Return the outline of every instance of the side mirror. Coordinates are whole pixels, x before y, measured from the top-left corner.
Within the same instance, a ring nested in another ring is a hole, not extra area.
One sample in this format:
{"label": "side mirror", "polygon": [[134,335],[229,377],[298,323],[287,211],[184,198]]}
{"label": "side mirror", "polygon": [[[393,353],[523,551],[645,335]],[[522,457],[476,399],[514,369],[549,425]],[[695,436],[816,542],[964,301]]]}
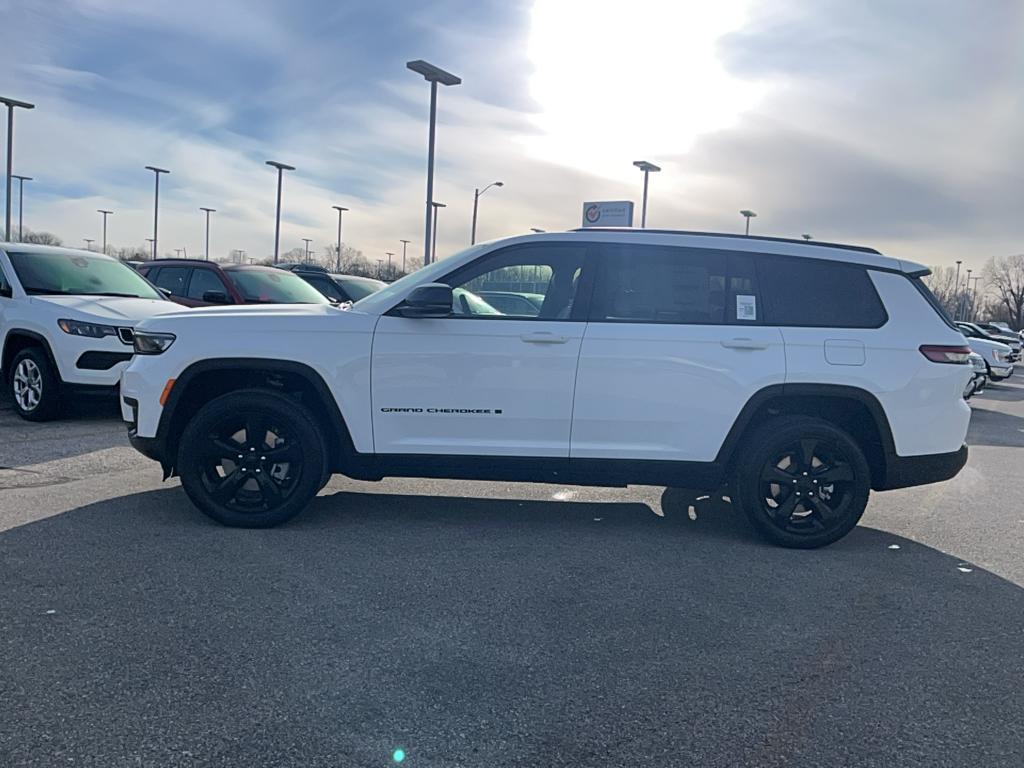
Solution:
{"label": "side mirror", "polygon": [[208,290],[203,293],[202,300],[207,303],[220,304],[225,304],[229,303],[229,298],[226,292],[215,290]]}
{"label": "side mirror", "polygon": [[0,285],[0,297],[12,298],[12,289],[10,285]]}
{"label": "side mirror", "polygon": [[399,315],[409,318],[445,318],[451,316],[453,300],[452,288],[446,284],[436,283],[428,283],[420,286],[413,290],[405,300],[396,310]]}

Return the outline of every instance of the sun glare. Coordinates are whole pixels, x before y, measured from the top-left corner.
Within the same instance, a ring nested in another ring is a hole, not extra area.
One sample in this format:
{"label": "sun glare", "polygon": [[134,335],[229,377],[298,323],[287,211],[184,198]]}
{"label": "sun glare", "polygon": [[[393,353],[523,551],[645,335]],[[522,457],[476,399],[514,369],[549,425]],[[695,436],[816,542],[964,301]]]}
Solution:
{"label": "sun glare", "polygon": [[699,134],[728,127],[761,96],[762,87],[727,74],[717,56],[716,45],[722,36],[741,27],[746,19],[746,0],[538,0],[533,7],[528,51],[534,70],[529,86],[541,109],[535,120],[541,134],[526,139],[530,152],[543,159],[613,177],[631,174],[631,160],[685,153]]}

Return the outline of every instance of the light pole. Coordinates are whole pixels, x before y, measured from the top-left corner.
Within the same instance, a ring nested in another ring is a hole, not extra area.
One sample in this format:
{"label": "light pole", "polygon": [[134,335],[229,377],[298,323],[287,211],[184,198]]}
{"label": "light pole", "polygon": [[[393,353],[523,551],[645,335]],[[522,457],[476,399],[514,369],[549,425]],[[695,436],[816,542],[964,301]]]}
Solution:
{"label": "light pole", "polygon": [[968,317],[968,321],[973,322],[975,318],[975,313],[976,309],[975,305],[977,294],[977,289],[976,287],[977,283],[981,278],[981,276],[976,276],[970,279],[975,283],[973,290],[970,295],[970,300]]}
{"label": "light pole", "polygon": [[480,188],[475,189],[472,221],[471,238],[471,245],[475,243],[477,221],[478,205],[479,197],[492,187],[502,187],[504,182],[497,181],[490,184],[481,190]]}
{"label": "light pole", "polygon": [[87,246],[87,250],[92,251],[92,243],[96,241],[95,240],[90,238],[83,238],[83,239]]}
{"label": "light pole", "polygon": [[343,212],[348,211],[348,208],[336,205],[333,208],[338,211],[337,245],[336,264],[336,272],[341,273],[341,257],[342,235],[342,218]]}
{"label": "light pole", "polygon": [[751,210],[745,209],[740,211],[740,214],[745,217],[746,222],[745,233],[746,236],[749,236],[750,223],[750,219],[756,217],[757,213]]}
{"label": "light pole", "polygon": [[158,214],[159,192],[159,181],[161,173],[169,173],[168,170],[152,166],[145,166],[146,170],[150,170],[154,172],[155,176],[154,216],[153,233],[153,259],[157,259],[158,241]]}
{"label": "light pole", "polygon": [[[437,92],[438,83],[448,86],[459,85],[462,79],[422,60],[407,61],[407,68],[423,76],[431,85],[428,145],[428,156],[424,250],[424,267],[430,262],[432,238],[431,234],[432,223],[431,219],[433,200],[433,182]],[[433,212],[436,219],[436,207]]]}
{"label": "light pole", "polygon": [[431,201],[431,205],[433,209],[433,233],[432,246],[428,252],[430,255],[429,262],[432,262],[436,260],[437,221],[438,211],[439,208],[445,208],[446,204]]}
{"label": "light pole", "polygon": [[176,248],[174,249],[176,256],[176,257],[181,258],[181,256],[183,249],[181,248]]}
{"label": "light pole", "polygon": [[646,218],[648,195],[648,185],[649,173],[661,171],[661,168],[647,161],[634,161],[633,165],[641,170],[644,174],[643,191],[641,222],[641,228],[646,228]]}
{"label": "light pole", "polygon": [[378,267],[377,276],[379,280],[383,275],[383,259],[377,259]]}
{"label": "light pole", "polygon": [[302,238],[305,244],[305,253],[304,262],[308,264],[309,260],[310,252],[309,245],[311,241],[311,238]]}
{"label": "light pole", "polygon": [[955,288],[954,295],[959,289],[959,277],[962,260],[956,260],[956,274],[954,284]]}
{"label": "light pole", "polygon": [[813,239],[811,234],[805,233],[800,236],[806,241],[810,241]]}
{"label": "light pole", "polygon": [[216,209],[205,207],[200,207],[200,211],[205,212],[206,218],[205,225],[206,223],[205,232],[205,260],[209,260],[210,224],[210,213],[216,212]]}
{"label": "light pole", "polygon": [[402,267],[403,275],[406,271],[406,263],[407,247],[410,242],[410,240],[403,239],[399,241],[403,244],[403,250],[402,254],[403,258]]}
{"label": "light pole", "polygon": [[107,252],[107,217],[113,213],[111,210],[97,209],[97,212],[101,213],[102,217],[102,250],[105,255]]}
{"label": "light pole", "polygon": [[145,241],[150,244],[151,250],[152,251],[150,252],[155,251],[154,247],[154,242],[153,238],[145,238]]}
{"label": "light pole", "polygon": [[967,298],[967,294],[969,290],[971,281],[972,269],[967,269],[965,283],[963,291],[960,294],[957,306],[956,319],[962,319],[966,310]]}
{"label": "light pole", "polygon": [[25,181],[32,181],[34,178],[20,175],[13,174],[11,178],[18,179],[19,183],[19,204],[18,227],[18,241],[23,243],[23,185]]}
{"label": "light pole", "polygon": [[284,170],[294,171],[295,167],[279,162],[268,160],[266,164],[277,169],[278,173],[276,210],[275,230],[274,253],[274,264],[278,263],[279,257],[280,223],[281,213],[282,183]]}
{"label": "light pole", "polygon": [[7,128],[6,179],[6,205],[5,228],[5,240],[10,242],[11,236],[12,200],[13,139],[14,113],[15,108],[33,109],[34,105],[30,103],[0,96],[0,104],[6,105],[8,111]]}

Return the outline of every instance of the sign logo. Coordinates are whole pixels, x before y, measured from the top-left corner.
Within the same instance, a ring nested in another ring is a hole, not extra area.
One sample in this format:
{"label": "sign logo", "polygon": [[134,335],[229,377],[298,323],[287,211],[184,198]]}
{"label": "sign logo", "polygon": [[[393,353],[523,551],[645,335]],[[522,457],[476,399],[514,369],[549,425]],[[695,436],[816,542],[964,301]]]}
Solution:
{"label": "sign logo", "polygon": [[587,227],[599,226],[604,227],[631,227],[633,220],[633,203],[629,201],[587,201],[583,203],[582,216],[582,226]]}
{"label": "sign logo", "polygon": [[587,221],[591,223],[596,223],[600,218],[601,212],[599,206],[595,204],[591,204],[586,210],[585,215]]}

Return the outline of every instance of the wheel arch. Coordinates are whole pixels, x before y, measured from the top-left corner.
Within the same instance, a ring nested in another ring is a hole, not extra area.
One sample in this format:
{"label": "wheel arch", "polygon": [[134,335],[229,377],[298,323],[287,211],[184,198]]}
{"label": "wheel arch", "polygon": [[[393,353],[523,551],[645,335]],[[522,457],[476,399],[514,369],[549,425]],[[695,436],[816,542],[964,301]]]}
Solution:
{"label": "wheel arch", "polygon": [[59,376],[59,367],[48,340],[40,333],[26,329],[18,328],[11,328],[4,337],[3,349],[0,355],[0,369],[5,375],[9,374],[11,362],[16,355],[25,348],[37,346],[43,349],[52,368]]}
{"label": "wheel arch", "polygon": [[768,386],[755,393],[744,406],[719,451],[716,461],[731,471],[743,440],[753,430],[768,419],[783,415],[807,415],[821,418],[849,432],[861,448],[870,467],[872,488],[879,489],[886,487],[891,460],[896,454],[891,428],[883,406],[873,394],[861,388],[844,385],[794,383]]}
{"label": "wheel arch", "polygon": [[199,361],[189,366],[177,377],[165,404],[157,429],[157,438],[161,446],[160,459],[167,477],[174,474],[179,441],[190,414],[213,398],[239,389],[255,387],[289,395],[312,411],[323,431],[329,449],[328,464],[332,471],[337,470],[356,454],[346,422],[338,404],[322,376],[309,365],[293,361],[258,358],[224,358]]}

